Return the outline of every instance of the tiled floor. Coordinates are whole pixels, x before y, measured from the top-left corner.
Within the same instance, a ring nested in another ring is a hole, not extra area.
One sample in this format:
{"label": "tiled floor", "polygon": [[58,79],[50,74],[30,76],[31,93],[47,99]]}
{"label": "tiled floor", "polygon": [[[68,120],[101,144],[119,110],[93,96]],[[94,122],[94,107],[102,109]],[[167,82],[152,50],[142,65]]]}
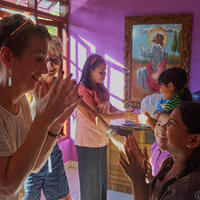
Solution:
{"label": "tiled floor", "polygon": [[[72,167],[68,168],[67,167],[66,171],[69,183],[70,191],[71,197],[72,195],[72,200],[80,200],[80,195],[79,184],[79,180],[77,168],[70,168]],[[108,196],[107,200],[133,200],[133,196],[131,195],[119,192],[108,190]]]}

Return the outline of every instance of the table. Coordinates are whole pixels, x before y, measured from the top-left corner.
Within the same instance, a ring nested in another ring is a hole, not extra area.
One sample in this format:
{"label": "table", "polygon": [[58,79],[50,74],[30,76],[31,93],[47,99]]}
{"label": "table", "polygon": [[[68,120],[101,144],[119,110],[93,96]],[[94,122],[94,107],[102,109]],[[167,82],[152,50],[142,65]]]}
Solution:
{"label": "table", "polygon": [[[132,188],[131,183],[127,177],[124,173],[120,165],[119,164],[119,151],[117,147],[110,141],[108,147],[108,188],[111,190],[127,193],[131,194],[132,192]],[[124,137],[125,137],[130,134],[134,134],[136,140],[141,148],[142,148],[147,145],[148,152],[149,154],[151,146],[151,145],[155,140],[153,132],[149,127],[145,126],[141,126],[137,124],[125,121],[126,120],[113,120],[110,125],[113,130],[114,131],[118,134]]]}

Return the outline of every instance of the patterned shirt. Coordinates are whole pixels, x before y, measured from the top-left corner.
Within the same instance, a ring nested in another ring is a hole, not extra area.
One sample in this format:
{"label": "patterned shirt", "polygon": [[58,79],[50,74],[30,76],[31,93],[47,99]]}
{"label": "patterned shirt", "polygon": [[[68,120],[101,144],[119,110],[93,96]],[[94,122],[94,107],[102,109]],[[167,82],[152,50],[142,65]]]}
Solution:
{"label": "patterned shirt", "polygon": [[161,113],[163,110],[165,106],[170,100],[169,99],[165,99],[161,98],[157,106],[157,108],[156,112],[157,112]]}
{"label": "patterned shirt", "polygon": [[175,95],[171,98],[173,99],[170,99],[168,103],[166,103],[166,105],[164,107],[164,111],[171,110],[173,110],[177,108],[183,101],[179,95]]}

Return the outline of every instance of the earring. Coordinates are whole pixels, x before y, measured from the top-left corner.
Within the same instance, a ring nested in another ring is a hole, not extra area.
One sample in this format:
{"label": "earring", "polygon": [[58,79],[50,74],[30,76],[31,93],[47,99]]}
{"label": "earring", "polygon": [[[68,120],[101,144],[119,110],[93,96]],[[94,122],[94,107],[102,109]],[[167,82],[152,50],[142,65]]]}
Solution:
{"label": "earring", "polygon": [[11,73],[9,73],[8,80],[8,86],[12,86],[12,80]]}

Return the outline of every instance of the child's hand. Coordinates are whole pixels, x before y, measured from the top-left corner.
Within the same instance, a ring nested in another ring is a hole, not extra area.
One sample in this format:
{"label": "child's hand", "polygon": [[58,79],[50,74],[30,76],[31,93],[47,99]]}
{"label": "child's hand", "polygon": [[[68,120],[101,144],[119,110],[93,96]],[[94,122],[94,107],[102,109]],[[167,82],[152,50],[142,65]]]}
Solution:
{"label": "child's hand", "polygon": [[157,120],[150,116],[151,115],[147,112],[144,113],[147,118],[146,122],[154,131],[154,129],[156,125]]}
{"label": "child's hand", "polygon": [[146,123],[149,125],[152,117],[150,115],[148,112],[146,112],[144,113],[147,118]]}

